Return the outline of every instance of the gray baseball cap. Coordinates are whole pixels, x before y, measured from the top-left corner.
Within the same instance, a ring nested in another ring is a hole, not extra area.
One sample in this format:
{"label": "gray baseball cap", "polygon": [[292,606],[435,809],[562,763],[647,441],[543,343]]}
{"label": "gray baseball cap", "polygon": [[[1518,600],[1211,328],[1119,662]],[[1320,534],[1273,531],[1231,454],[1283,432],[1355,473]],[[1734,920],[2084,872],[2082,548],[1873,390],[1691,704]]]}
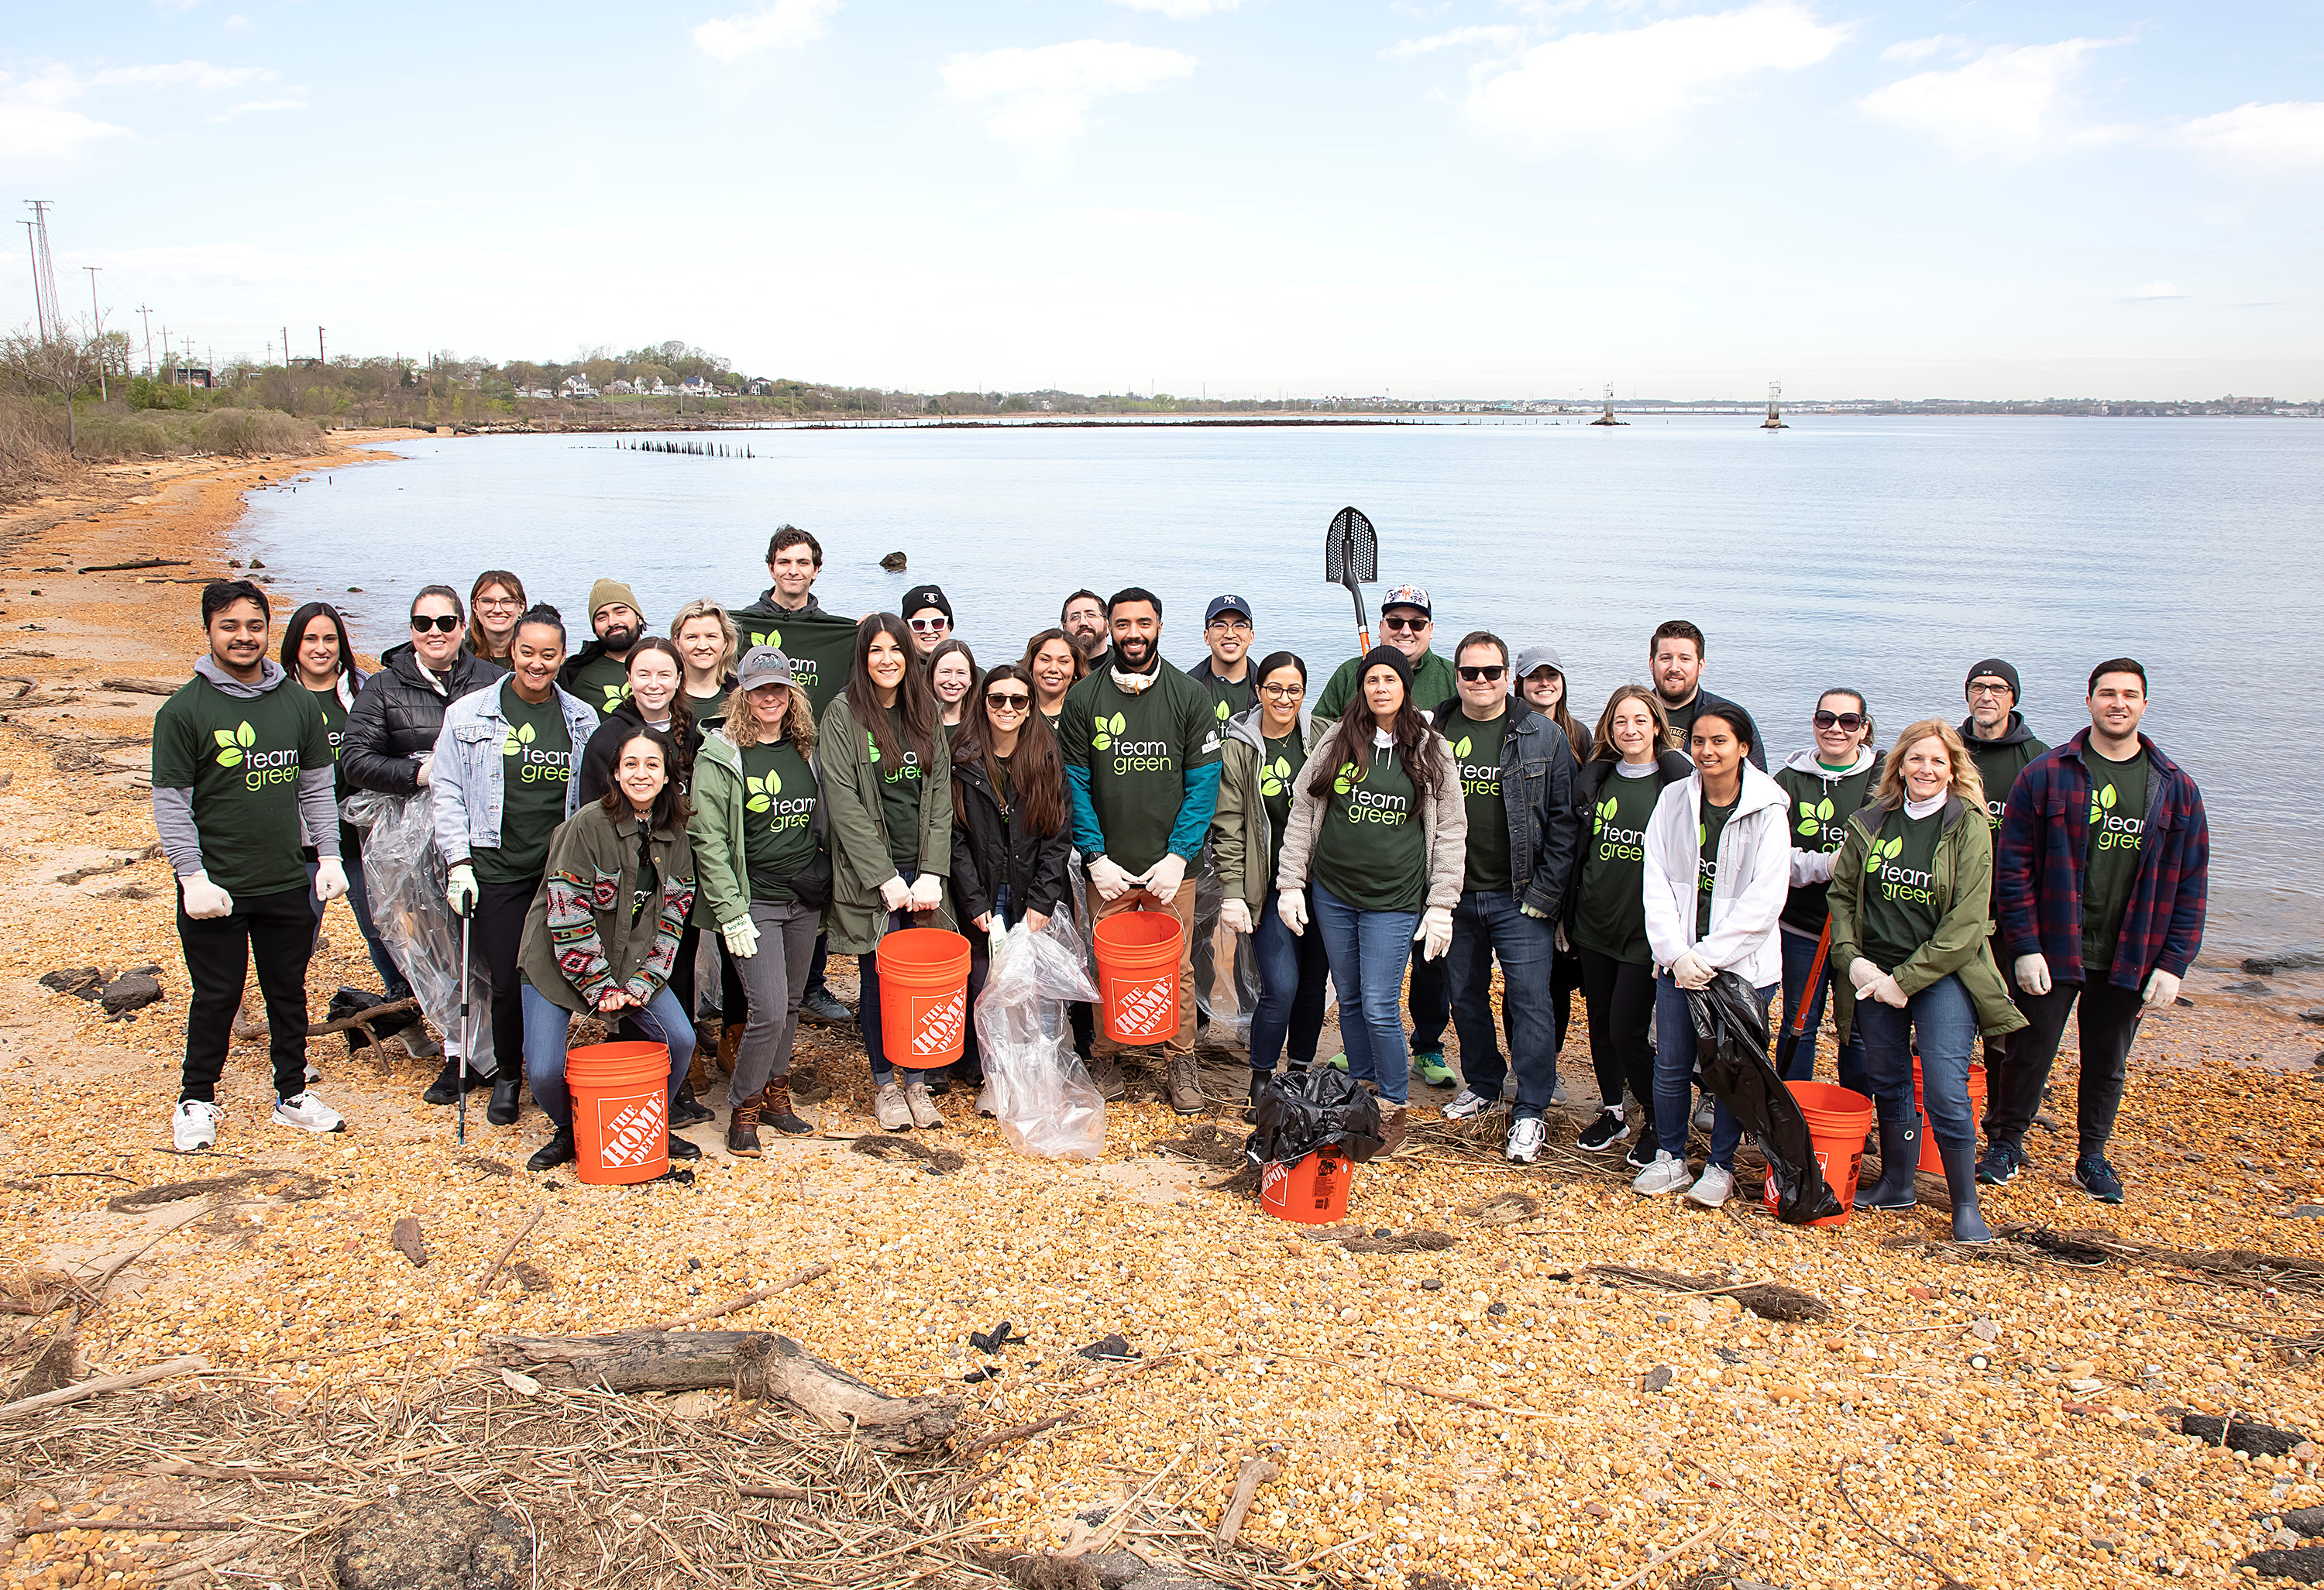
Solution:
{"label": "gray baseball cap", "polygon": [[1517,676],[1522,679],[1545,667],[1554,670],[1563,676],[1564,672],[1559,654],[1554,648],[1544,644],[1535,644],[1517,652],[1514,666]]}
{"label": "gray baseball cap", "polygon": [[738,670],[739,687],[746,692],[764,685],[778,684],[788,686],[794,684],[792,666],[786,654],[776,647],[758,646],[750,649],[742,659]]}

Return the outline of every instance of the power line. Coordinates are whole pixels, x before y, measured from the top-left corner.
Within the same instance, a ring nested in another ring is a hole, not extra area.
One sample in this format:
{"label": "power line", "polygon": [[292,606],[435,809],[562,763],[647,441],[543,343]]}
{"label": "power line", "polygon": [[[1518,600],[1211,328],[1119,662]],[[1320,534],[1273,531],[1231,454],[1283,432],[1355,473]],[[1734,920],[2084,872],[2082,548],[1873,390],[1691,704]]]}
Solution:
{"label": "power line", "polygon": [[145,349],[146,376],[150,380],[153,373],[152,349],[151,307],[140,306],[136,311],[143,319]]}
{"label": "power line", "polygon": [[31,242],[38,326],[43,341],[53,341],[64,335],[64,322],[55,284],[47,225],[47,212],[55,201],[30,200],[24,202],[33,212],[33,220],[27,224]]}
{"label": "power line", "polygon": [[98,342],[98,362],[100,380],[100,402],[109,402],[109,395],[106,389],[106,360],[102,342],[103,335],[101,308],[98,302],[97,277],[102,267],[84,266],[90,277],[93,331]]}

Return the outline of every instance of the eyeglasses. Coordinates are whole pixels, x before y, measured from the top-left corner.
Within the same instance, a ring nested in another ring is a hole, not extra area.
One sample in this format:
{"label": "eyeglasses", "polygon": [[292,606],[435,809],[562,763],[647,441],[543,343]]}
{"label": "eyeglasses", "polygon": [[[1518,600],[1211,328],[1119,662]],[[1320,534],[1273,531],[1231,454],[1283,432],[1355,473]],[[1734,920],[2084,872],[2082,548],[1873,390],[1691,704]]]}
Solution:
{"label": "eyeglasses", "polygon": [[1462,682],[1499,682],[1507,671],[1506,666],[1496,665],[1492,666],[1462,666],[1456,669]]}
{"label": "eyeglasses", "polygon": [[943,618],[933,620],[924,620],[913,619],[907,621],[915,634],[924,634],[941,631],[950,627],[950,620]]}
{"label": "eyeglasses", "polygon": [[1029,708],[1031,698],[1029,694],[999,694],[988,693],[984,698],[988,706],[993,710],[1021,712]]}
{"label": "eyeglasses", "polygon": [[1812,721],[1814,727],[1821,730],[1837,727],[1846,731],[1853,732],[1862,728],[1865,721],[1863,715],[1856,712],[1836,713],[1820,709],[1813,714]]}
{"label": "eyeglasses", "polygon": [[1401,632],[1416,632],[1429,627],[1434,620],[1428,617],[1413,618],[1384,616],[1381,620],[1382,630]]}
{"label": "eyeglasses", "polygon": [[1260,694],[1277,700],[1296,700],[1304,695],[1304,685],[1263,685],[1259,687]]}
{"label": "eyeglasses", "polygon": [[1247,634],[1253,632],[1253,627],[1249,620],[1240,618],[1230,619],[1221,619],[1213,620],[1205,627],[1210,630],[1240,632]]}
{"label": "eyeglasses", "polygon": [[447,614],[430,617],[414,614],[410,620],[410,627],[415,633],[424,633],[432,629],[448,634],[459,628],[463,620],[456,614]]}
{"label": "eyeglasses", "polygon": [[487,596],[476,600],[474,604],[475,608],[511,609],[520,608],[521,604],[516,598]]}

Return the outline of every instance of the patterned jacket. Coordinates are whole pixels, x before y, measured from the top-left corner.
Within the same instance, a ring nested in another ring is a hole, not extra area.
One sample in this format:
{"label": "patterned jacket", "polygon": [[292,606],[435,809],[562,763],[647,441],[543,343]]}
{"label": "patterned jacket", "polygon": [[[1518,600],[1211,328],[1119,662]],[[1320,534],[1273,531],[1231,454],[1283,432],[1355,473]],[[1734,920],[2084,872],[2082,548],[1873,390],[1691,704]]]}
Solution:
{"label": "patterned jacket", "polygon": [[[2010,960],[2036,952],[2045,957],[2054,983],[2085,983],[2089,977],[2081,960],[2083,887],[2091,781],[2081,758],[2090,733],[2087,728],[2022,770],[2007,795],[1996,859],[1996,895],[2004,945]],[[2109,983],[2138,989],[2157,967],[2182,978],[2200,951],[2207,912],[2209,836],[2202,798],[2193,779],[2142,733],[2138,739],[2151,767],[2137,878],[2125,912]]]}
{"label": "patterned jacket", "polygon": [[615,818],[592,802],[558,829],[551,840],[543,882],[530,908],[521,944],[518,968],[533,989],[567,1010],[594,1014],[600,995],[617,987],[643,1005],[659,994],[669,977],[696,890],[695,861],[684,827],[654,829],[644,845],[652,863],[654,881],[641,878],[641,824],[632,814]]}

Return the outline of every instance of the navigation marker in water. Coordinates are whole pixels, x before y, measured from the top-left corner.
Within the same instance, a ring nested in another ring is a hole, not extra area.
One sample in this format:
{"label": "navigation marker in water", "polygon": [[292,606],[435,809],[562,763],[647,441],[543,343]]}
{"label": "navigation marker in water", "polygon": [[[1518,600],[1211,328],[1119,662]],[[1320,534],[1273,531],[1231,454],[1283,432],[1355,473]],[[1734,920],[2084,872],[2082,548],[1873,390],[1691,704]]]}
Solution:
{"label": "navigation marker in water", "polygon": [[1779,407],[1781,390],[1779,382],[1770,381],[1766,418],[1760,428],[1772,430],[1789,427],[1780,417]]}

